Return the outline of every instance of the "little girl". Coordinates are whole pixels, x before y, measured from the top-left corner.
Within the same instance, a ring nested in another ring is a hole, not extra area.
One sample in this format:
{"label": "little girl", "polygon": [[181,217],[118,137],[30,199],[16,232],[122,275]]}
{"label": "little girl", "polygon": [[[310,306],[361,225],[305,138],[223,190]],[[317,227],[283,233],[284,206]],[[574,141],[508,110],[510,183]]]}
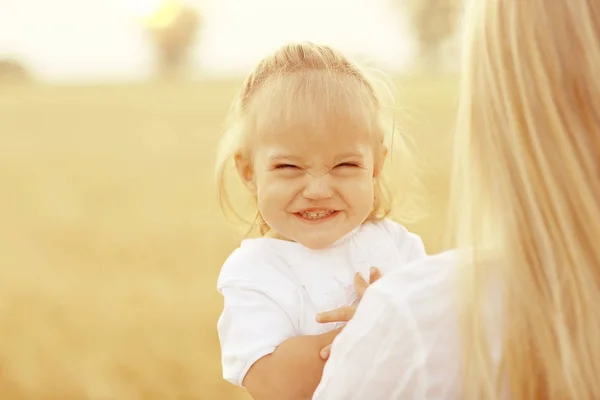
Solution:
{"label": "little girl", "polygon": [[222,203],[228,201],[224,181],[224,171],[228,163],[234,164],[245,187],[256,198],[262,238],[244,240],[223,265],[218,281],[218,289],[224,298],[224,308],[218,323],[224,378],[233,384],[244,386],[255,399],[285,399],[310,398],[320,379],[324,363],[318,352],[330,343],[341,328],[340,324],[316,322],[317,313],[350,305],[359,300],[354,285],[355,275],[369,276],[371,266],[377,266],[384,273],[425,255],[422,240],[400,225],[385,218],[389,212],[381,181],[381,172],[387,152],[384,142],[381,103],[373,85],[361,71],[341,54],[329,47],[304,43],[284,46],[270,56],[262,60],[246,80],[232,111],[232,125],[223,138],[217,166],[217,175]]}

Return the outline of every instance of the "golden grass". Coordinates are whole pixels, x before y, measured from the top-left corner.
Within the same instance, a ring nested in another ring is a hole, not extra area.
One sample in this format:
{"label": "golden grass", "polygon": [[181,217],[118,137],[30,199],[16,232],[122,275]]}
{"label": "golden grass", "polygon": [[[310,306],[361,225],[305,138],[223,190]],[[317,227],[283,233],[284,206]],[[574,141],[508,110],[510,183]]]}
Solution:
{"label": "golden grass", "polygon": [[[246,394],[221,380],[220,355],[215,326],[222,302],[214,287],[220,265],[242,237],[222,217],[216,203],[212,181],[212,164],[221,124],[236,87],[231,82],[187,85],[158,85],[99,87],[9,87],[0,89],[0,331],[0,399],[37,399],[95,400],[178,399],[246,399]],[[428,218],[408,227],[423,235],[430,251],[438,250],[446,199],[446,179],[454,97],[454,82],[448,78],[402,80],[398,98],[414,120],[405,126],[419,129],[415,136],[422,162],[429,167],[423,179],[431,195],[424,205],[431,213]]]}

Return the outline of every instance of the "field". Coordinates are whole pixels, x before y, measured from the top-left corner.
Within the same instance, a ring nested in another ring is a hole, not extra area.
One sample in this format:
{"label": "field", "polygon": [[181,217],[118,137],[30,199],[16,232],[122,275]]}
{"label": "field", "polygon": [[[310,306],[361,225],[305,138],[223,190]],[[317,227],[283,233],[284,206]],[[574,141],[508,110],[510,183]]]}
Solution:
{"label": "field", "polygon": [[[236,89],[235,83],[214,82],[192,84],[80,87],[0,87],[0,331],[0,398],[8,400],[85,400],[246,399],[245,393],[222,381],[215,325],[222,302],[214,286],[220,265],[243,236],[223,218],[215,200],[212,176],[215,150],[225,112]],[[454,79],[430,77],[399,80],[398,102],[406,108],[401,126],[412,135],[421,164],[426,166],[421,176],[429,195],[421,203],[427,215],[407,226],[424,237],[429,251],[440,249],[447,195],[447,177],[456,91]]]}

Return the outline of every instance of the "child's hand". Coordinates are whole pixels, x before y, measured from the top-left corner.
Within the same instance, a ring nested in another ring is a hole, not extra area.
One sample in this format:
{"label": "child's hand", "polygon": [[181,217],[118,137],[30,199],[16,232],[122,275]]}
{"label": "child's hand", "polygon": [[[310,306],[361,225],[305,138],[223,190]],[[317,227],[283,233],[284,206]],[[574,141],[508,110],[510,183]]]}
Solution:
{"label": "child's hand", "polygon": [[323,323],[336,322],[347,322],[352,318],[362,297],[369,286],[381,277],[381,273],[379,269],[375,267],[371,267],[370,271],[369,282],[368,282],[358,273],[355,274],[354,279],[354,284],[356,292],[358,296],[358,300],[350,305],[327,311],[317,314],[317,322]]}
{"label": "child's hand", "polygon": [[[358,296],[358,300],[351,305],[324,312],[317,315],[317,322],[323,323],[336,322],[347,322],[353,317],[360,301],[368,287],[382,276],[381,271],[375,267],[371,267],[369,273],[369,283],[357,272],[354,278],[354,284],[356,292]],[[325,361],[329,356],[331,343],[321,350],[320,355]]]}

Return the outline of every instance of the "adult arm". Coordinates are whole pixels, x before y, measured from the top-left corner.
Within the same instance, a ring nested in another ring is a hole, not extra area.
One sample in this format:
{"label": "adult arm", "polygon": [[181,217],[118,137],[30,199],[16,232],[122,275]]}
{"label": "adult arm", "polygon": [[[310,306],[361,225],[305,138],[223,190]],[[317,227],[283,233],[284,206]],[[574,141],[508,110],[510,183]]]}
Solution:
{"label": "adult arm", "polygon": [[426,257],[400,268],[385,276],[367,289],[355,315],[333,342],[330,357],[325,367],[321,382],[314,395],[314,400],[371,399],[388,399],[461,398],[460,386],[460,347],[457,305],[457,270],[454,252],[448,252]]}
{"label": "adult arm", "polygon": [[424,398],[425,377],[422,371],[426,356],[413,322],[406,311],[401,310],[387,298],[385,294],[377,291],[377,286],[372,286],[365,294],[354,317],[336,339],[333,343],[330,357],[325,367],[321,382],[313,397],[314,400],[381,399],[411,399]]}

